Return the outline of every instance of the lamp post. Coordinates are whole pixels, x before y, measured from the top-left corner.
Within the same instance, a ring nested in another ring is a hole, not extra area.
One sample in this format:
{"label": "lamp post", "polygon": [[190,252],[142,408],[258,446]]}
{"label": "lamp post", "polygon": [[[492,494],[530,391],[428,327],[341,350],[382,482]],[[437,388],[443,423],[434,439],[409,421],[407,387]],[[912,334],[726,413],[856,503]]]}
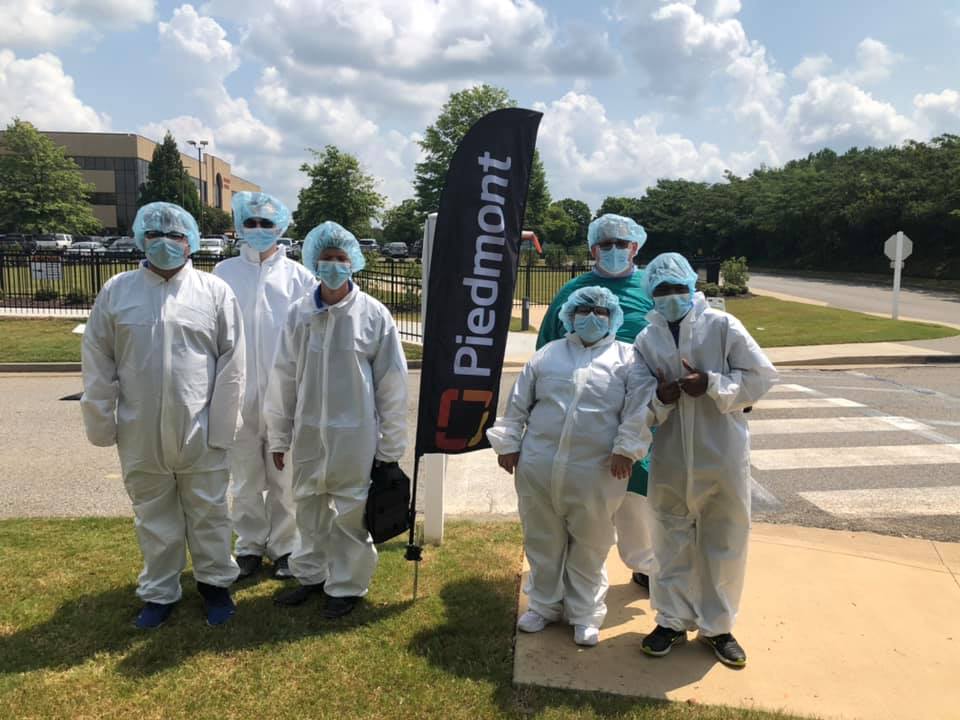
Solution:
{"label": "lamp post", "polygon": [[204,146],[208,145],[208,141],[204,140],[197,141],[189,139],[188,144],[196,146],[198,155],[198,176],[199,186],[198,191],[200,202],[200,234],[204,235],[203,226],[203,216],[204,196],[203,189],[202,166],[202,151]]}

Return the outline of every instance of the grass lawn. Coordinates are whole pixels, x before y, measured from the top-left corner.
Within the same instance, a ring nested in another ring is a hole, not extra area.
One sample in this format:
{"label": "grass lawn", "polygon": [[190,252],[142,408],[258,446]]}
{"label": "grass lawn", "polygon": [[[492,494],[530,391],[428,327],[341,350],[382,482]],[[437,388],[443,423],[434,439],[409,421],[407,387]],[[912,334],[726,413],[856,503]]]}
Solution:
{"label": "grass lawn", "polygon": [[130,519],[40,520],[0,521],[0,718],[254,718],[264,720],[275,718],[622,718],[739,720],[780,717],[757,712],[512,686],[512,647],[518,575],[521,561],[519,525],[451,523],[443,548],[426,548],[420,574],[420,598],[410,602],[412,565],[403,560],[403,545],[395,540],[381,549],[381,561],[368,598],[351,616],[339,621],[321,620],[316,602],[295,609],[277,609],[271,599],[282,583],[268,579],[235,592],[239,613],[225,628],[207,628],[192,578],[184,576],[184,598],[165,627],[151,632],[138,632],[130,625],[139,605],[133,593],[140,560]]}
{"label": "grass lawn", "polygon": [[509,329],[510,332],[523,332],[538,333],[539,329],[531,322],[527,331],[521,330],[522,318],[520,317],[512,316]]}
{"label": "grass lawn", "polygon": [[[1,318],[0,323],[0,362],[80,362],[81,335],[71,334],[72,329],[84,320]],[[403,342],[403,346],[407,360],[422,359],[422,347],[414,343]]]}
{"label": "grass lawn", "polygon": [[956,329],[939,325],[887,319],[840,309],[785,301],[768,297],[756,296],[747,298],[728,298],[726,302],[727,311],[739,318],[762,347],[771,347],[935,339],[959,334]]}

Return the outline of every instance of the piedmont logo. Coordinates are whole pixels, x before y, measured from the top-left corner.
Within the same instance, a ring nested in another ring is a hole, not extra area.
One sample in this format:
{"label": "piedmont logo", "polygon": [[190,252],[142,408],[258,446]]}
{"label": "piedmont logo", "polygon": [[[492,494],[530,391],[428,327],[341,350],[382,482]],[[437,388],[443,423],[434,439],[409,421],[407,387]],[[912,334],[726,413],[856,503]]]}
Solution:
{"label": "piedmont logo", "polygon": [[435,439],[438,450],[461,451],[478,445],[484,439],[484,429],[491,412],[491,407],[494,392],[486,390],[453,389],[446,389],[442,394],[437,418]]}

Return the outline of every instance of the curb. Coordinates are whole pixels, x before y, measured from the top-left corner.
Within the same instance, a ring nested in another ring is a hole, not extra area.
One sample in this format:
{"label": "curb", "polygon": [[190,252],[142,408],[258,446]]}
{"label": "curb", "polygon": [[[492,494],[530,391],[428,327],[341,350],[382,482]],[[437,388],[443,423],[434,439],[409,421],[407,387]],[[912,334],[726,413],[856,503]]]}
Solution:
{"label": "curb", "polygon": [[28,362],[26,363],[0,363],[0,372],[7,373],[42,373],[46,372],[59,373],[68,373],[81,372],[81,363],[77,362],[36,362],[32,363]]}
{"label": "curb", "polygon": [[834,365],[883,365],[949,364],[960,363],[960,355],[951,354],[943,355],[912,355],[890,356],[843,356],[815,359],[791,360],[774,362],[774,366],[781,367],[823,366]]}

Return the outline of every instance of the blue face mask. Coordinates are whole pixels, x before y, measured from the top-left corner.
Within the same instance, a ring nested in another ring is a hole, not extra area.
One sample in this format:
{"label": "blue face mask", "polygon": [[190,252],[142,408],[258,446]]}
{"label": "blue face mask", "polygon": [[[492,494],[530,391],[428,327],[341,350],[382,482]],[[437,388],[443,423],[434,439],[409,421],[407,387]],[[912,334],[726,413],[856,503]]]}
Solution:
{"label": "blue face mask", "polygon": [[349,263],[338,262],[334,261],[318,261],[315,275],[325,287],[334,290],[338,289],[344,285],[352,276],[352,269]]}
{"label": "blue face mask", "polygon": [[624,273],[630,266],[630,248],[620,249],[612,246],[610,249],[600,249],[598,263],[603,270],[612,275],[618,275]]}
{"label": "blue face mask", "polygon": [[608,317],[601,317],[591,313],[586,315],[578,314],[574,316],[574,332],[586,343],[594,343],[606,336],[609,331],[610,323]]}
{"label": "blue face mask", "polygon": [[152,241],[145,247],[145,253],[150,265],[165,270],[175,269],[185,264],[186,260],[186,250],[182,244],[171,239],[164,237]]}
{"label": "blue face mask", "polygon": [[683,318],[690,310],[693,304],[692,298],[690,293],[675,294],[658,297],[653,298],[656,310],[670,322],[675,322]]}
{"label": "blue face mask", "polygon": [[275,230],[263,228],[244,228],[243,233],[243,240],[249,244],[252,248],[259,252],[264,252],[270,249],[277,241],[277,235]]}

